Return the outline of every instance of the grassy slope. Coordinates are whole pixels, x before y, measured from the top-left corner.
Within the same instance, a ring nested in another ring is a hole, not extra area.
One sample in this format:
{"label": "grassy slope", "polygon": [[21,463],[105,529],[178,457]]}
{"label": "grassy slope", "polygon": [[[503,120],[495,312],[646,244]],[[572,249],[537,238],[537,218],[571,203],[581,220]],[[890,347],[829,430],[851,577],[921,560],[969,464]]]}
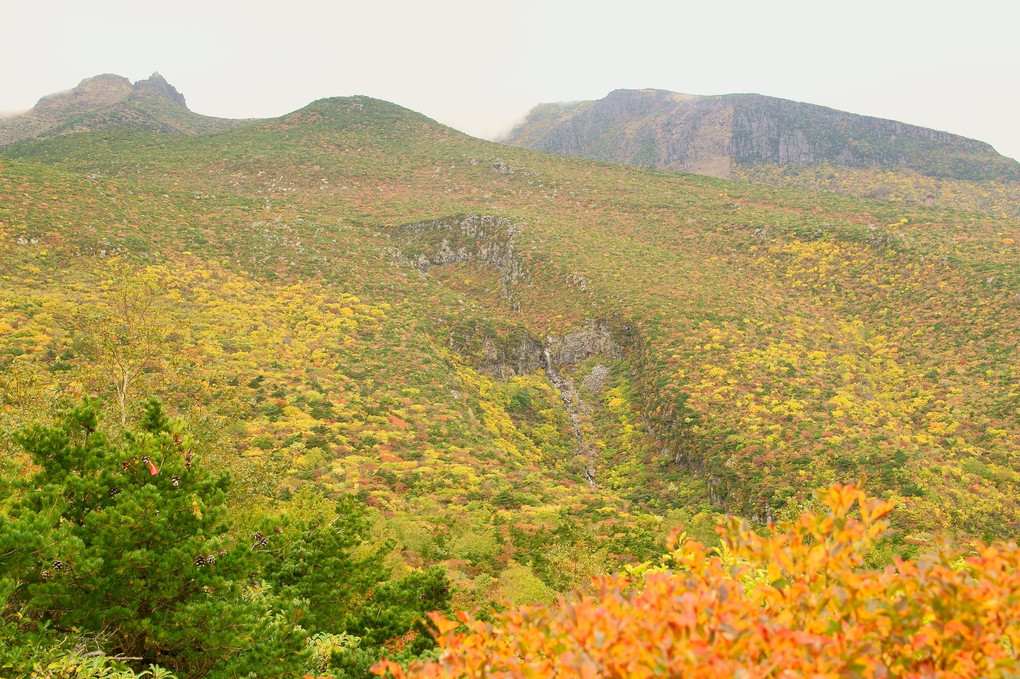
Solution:
{"label": "grassy slope", "polygon": [[[794,512],[814,485],[866,475],[872,491],[901,497],[897,524],[911,533],[1013,534],[1017,517],[1018,314],[1015,221],[564,159],[474,140],[383,101],[355,98],[323,100],[284,118],[217,135],[181,138],[113,132],[69,136],[13,149],[25,161],[0,161],[0,227],[4,235],[4,357],[41,371],[36,390],[100,386],[66,334],[73,305],[95,299],[111,253],[151,265],[180,299],[176,313],[187,360],[158,387],[209,416],[242,421],[222,445],[222,462],[246,471],[252,497],[267,498],[276,484],[288,495],[306,485],[361,493],[385,515],[407,563],[443,558],[481,593],[520,588],[518,562],[530,562],[548,586],[565,564],[591,563],[640,552],[655,521],[632,511],[687,517],[712,503],[750,516]],[[626,359],[595,358],[563,369],[581,379],[599,361],[613,369],[605,392],[585,395],[594,410],[583,426],[599,452],[597,492],[584,484],[564,408],[541,371],[503,383],[480,374],[475,348],[528,334],[539,341],[582,327],[589,318],[610,323]],[[392,253],[401,224],[455,214],[501,215],[522,226],[514,247],[530,278],[514,287],[521,311],[509,310],[492,269],[469,261],[423,276]],[[581,517],[608,537],[589,560],[582,535],[546,564],[535,558],[537,537],[563,524],[564,516]]]}

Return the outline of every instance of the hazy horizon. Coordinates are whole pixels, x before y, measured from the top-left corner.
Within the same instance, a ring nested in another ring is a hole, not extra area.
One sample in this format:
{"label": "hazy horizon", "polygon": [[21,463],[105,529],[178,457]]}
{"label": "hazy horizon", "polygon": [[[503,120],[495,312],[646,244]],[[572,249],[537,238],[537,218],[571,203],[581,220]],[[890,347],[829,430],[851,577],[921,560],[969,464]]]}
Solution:
{"label": "hazy horizon", "polygon": [[634,1],[621,11],[618,5],[601,1],[521,2],[511,7],[491,7],[463,0],[424,4],[392,0],[368,5],[294,0],[285,12],[266,1],[206,3],[184,0],[173,11],[117,0],[81,5],[60,0],[43,7],[25,4],[5,10],[8,35],[0,49],[7,67],[0,90],[0,110],[8,115],[31,108],[41,96],[72,88],[85,78],[111,72],[137,82],[157,70],[184,95],[193,112],[231,118],[278,117],[323,97],[362,94],[391,101],[477,137],[496,139],[539,103],[598,99],[615,89],[654,88],[701,95],[753,92],[941,130],[987,142],[1004,155],[1020,159],[1020,88],[1020,51],[1015,49],[1015,26],[1020,24],[1020,7],[990,0],[976,0],[950,14],[923,2],[863,0],[847,11],[800,0],[766,4],[742,0],[717,8],[706,3]]}

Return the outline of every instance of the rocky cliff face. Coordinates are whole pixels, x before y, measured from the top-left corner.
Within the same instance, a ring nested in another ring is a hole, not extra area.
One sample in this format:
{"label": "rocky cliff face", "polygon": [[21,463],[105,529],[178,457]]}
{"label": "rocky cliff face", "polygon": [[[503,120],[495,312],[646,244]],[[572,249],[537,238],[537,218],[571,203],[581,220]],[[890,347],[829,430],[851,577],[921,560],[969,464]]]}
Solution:
{"label": "rocky cliff face", "polygon": [[702,97],[655,90],[616,90],[601,100],[560,105],[548,104],[537,107],[525,122],[508,135],[507,143],[554,153],[728,178],[735,167],[763,164],[806,166],[829,164],[859,167],[904,167],[925,175],[967,180],[998,179],[1020,180],[1020,164],[995,152],[988,144],[943,132],[808,104],[751,94]]}
{"label": "rocky cliff face", "polygon": [[544,350],[547,362],[547,369],[551,370],[558,366],[575,364],[597,355],[612,359],[618,359],[623,358],[623,352],[621,348],[614,340],[608,324],[589,321],[582,329],[564,335],[560,337],[548,337]]}
{"label": "rocky cliff face", "polygon": [[[516,239],[520,229],[518,224],[499,216],[472,214],[448,217],[402,225],[395,229],[387,255],[399,264],[416,268],[421,276],[427,276],[432,269],[464,262],[478,262],[498,272],[502,297],[509,302],[513,311],[520,312],[516,289],[531,283],[532,275],[516,253]],[[482,359],[482,369],[501,378],[523,374],[541,368],[553,373],[560,366],[575,365],[597,355],[612,359],[623,358],[623,350],[614,339],[608,323],[590,320],[582,327],[565,335],[536,338],[524,331],[510,332],[500,341],[478,328],[460,329],[457,341],[451,341],[451,346],[473,346],[472,353]]]}
{"label": "rocky cliff face", "polygon": [[729,176],[728,145],[732,123],[732,108],[718,106],[708,98],[658,91],[634,91],[618,90],[599,101],[560,105],[543,105],[527,121],[512,132],[508,143],[560,154],[725,177]]}
{"label": "rocky cliff face", "polygon": [[414,223],[400,227],[397,240],[398,250],[393,254],[410,259],[423,275],[432,267],[477,260],[494,268],[500,276],[501,294],[515,310],[519,310],[519,304],[514,293],[515,286],[527,282],[530,276],[515,253],[515,241],[519,227],[507,219],[486,215],[467,215]]}

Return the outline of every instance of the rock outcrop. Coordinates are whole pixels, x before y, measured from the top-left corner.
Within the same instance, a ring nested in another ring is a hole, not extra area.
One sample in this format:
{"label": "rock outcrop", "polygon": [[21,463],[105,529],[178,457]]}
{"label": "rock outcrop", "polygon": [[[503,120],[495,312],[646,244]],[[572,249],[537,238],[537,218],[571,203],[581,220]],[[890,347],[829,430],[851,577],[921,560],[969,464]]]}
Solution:
{"label": "rock outcrop", "polygon": [[128,96],[129,99],[138,99],[150,96],[157,96],[177,104],[182,107],[187,108],[186,101],[183,95],[179,92],[171,85],[156,71],[147,79],[138,81],[133,85],[131,93]]}
{"label": "rock outcrop", "polygon": [[501,294],[516,312],[520,306],[514,291],[515,287],[530,280],[530,276],[515,252],[515,242],[520,226],[504,218],[486,215],[465,215],[413,223],[400,227],[396,239],[397,249],[395,255],[411,261],[424,276],[433,267],[471,261],[481,262],[492,267],[500,276]]}
{"label": "rock outcrop", "polygon": [[608,324],[589,321],[583,329],[575,332],[566,334],[561,337],[549,337],[545,347],[548,359],[552,365],[566,365],[579,363],[595,355],[599,355],[612,359],[618,359],[623,357],[622,349],[614,341]]}

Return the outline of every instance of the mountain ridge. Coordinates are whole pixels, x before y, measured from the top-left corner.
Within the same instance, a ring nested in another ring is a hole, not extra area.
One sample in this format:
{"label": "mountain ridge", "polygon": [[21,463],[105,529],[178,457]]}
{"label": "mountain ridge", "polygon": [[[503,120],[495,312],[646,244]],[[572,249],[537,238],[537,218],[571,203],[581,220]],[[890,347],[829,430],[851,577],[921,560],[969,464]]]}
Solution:
{"label": "mountain ridge", "polygon": [[206,116],[192,112],[187,106],[185,97],[157,71],[149,77],[133,83],[125,77],[107,73],[84,79],[75,88],[43,96],[30,111],[0,120],[0,148],[33,138],[45,138],[62,134],[103,129],[142,129],[167,134],[199,134],[222,131],[249,123],[254,119],[228,119]]}
{"label": "mountain ridge", "polygon": [[600,100],[537,105],[503,141],[511,145],[564,155],[785,187],[793,187],[1004,216],[1020,216],[1020,163],[996,152],[989,144],[962,136],[887,119],[865,116],[807,103],[754,94],[692,95],[652,89],[614,91]]}
{"label": "mountain ridge", "polygon": [[[847,166],[879,166],[902,165],[929,175],[967,179],[988,173],[975,165],[990,162],[996,171],[1013,179],[1020,178],[1020,163],[999,154],[987,143],[950,133],[873,116],[861,115],[819,105],[756,94],[692,95],[654,89],[617,89],[601,100],[540,104],[503,140],[510,144],[555,153],[729,178],[731,170],[703,171],[704,148],[712,147],[718,156],[740,167],[762,162],[808,166],[826,161]],[[955,163],[942,167],[930,156],[948,146]]]}

